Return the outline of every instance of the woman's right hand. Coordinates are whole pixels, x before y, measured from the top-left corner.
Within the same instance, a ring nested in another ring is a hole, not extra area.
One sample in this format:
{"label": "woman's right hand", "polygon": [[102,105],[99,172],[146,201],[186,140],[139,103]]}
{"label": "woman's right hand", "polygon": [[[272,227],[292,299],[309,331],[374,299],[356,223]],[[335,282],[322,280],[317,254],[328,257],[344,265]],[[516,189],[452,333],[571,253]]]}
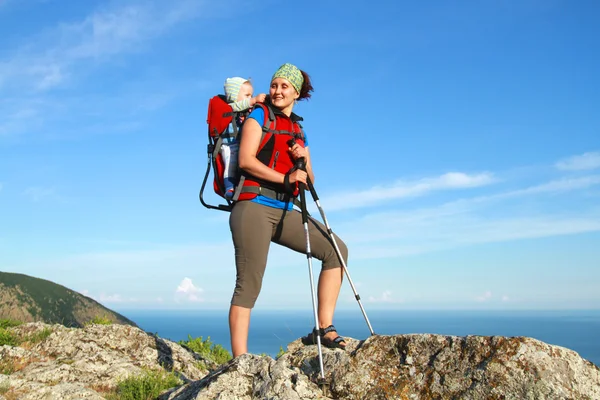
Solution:
{"label": "woman's right hand", "polygon": [[298,182],[306,184],[307,182],[307,172],[299,169],[298,169],[289,174],[289,182],[292,184],[296,182]]}

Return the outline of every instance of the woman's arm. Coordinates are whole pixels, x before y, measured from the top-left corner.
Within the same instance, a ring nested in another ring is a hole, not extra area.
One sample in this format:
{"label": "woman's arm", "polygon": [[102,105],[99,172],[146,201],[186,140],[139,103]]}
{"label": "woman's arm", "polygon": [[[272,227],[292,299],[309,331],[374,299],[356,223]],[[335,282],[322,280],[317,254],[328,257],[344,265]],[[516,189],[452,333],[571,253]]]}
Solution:
{"label": "woman's arm", "polygon": [[238,158],[238,163],[239,167],[257,178],[272,182],[284,184],[284,174],[278,172],[259,161],[256,157],[262,136],[262,128],[255,119],[250,118],[245,121],[242,132]]}

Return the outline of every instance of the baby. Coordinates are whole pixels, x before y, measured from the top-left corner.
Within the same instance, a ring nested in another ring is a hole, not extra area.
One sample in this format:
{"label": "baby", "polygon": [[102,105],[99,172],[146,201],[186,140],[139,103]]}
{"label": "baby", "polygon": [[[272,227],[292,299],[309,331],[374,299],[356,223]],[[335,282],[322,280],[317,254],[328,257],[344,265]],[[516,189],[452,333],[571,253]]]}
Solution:
{"label": "baby", "polygon": [[[261,93],[253,98],[253,88],[251,82],[247,79],[239,77],[227,78],[224,84],[224,88],[226,99],[235,113],[240,113],[234,122],[235,128],[239,128],[244,119],[246,114],[244,112],[249,110],[258,102],[264,102],[267,94]],[[226,198],[232,198],[234,193],[235,186],[238,180],[237,173],[237,156],[239,145],[235,133],[232,135],[227,135],[223,140],[220,151],[225,167],[223,175],[225,188],[225,194]],[[229,128],[229,132],[238,132],[233,126]]]}
{"label": "baby", "polygon": [[258,102],[264,102],[267,94],[261,93],[254,97],[253,96],[253,87],[250,81],[247,79],[239,77],[235,77],[233,78],[227,78],[224,84],[224,88],[227,101],[231,106],[234,112],[240,112],[248,110]]}

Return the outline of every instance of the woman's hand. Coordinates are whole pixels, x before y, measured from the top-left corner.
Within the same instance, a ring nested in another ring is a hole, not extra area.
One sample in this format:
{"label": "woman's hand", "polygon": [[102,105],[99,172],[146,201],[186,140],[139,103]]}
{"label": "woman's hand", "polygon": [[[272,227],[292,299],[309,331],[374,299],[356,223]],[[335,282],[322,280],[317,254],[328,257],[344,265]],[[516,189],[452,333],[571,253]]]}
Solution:
{"label": "woman's hand", "polygon": [[307,182],[307,172],[302,170],[297,169],[293,172],[289,174],[289,180],[290,184],[292,184],[296,182],[298,182],[306,184]]}
{"label": "woman's hand", "polygon": [[290,153],[293,159],[296,160],[300,158],[304,158],[306,161],[308,157],[308,153],[307,150],[303,147],[296,143],[293,146],[288,148],[288,150]]}

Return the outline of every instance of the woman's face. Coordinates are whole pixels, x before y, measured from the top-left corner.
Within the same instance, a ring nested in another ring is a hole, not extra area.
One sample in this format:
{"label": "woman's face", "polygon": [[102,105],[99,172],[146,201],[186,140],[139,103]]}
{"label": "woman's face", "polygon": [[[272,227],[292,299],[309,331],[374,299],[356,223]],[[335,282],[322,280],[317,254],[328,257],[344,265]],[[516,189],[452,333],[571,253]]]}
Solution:
{"label": "woman's face", "polygon": [[271,103],[276,107],[282,110],[286,109],[289,107],[293,106],[294,101],[299,97],[299,95],[289,81],[283,78],[275,78],[271,83],[270,89],[270,93]]}

